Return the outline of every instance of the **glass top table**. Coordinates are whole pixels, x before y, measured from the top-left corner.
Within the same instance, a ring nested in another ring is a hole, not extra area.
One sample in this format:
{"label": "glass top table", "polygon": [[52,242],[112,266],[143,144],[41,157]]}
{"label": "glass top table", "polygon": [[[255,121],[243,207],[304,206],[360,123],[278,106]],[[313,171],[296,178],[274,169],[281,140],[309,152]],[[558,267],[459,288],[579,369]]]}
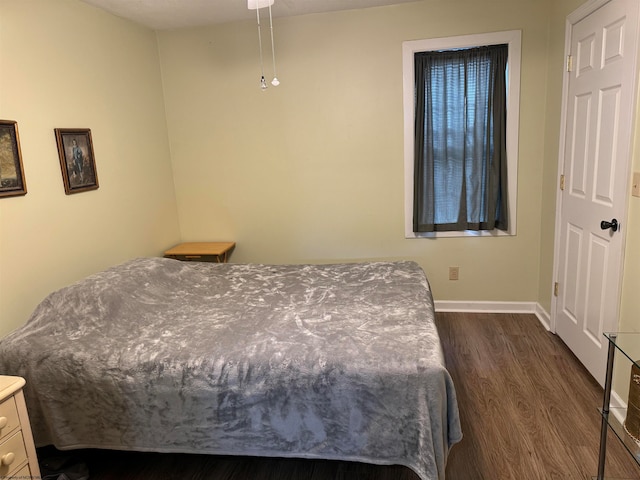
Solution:
{"label": "glass top table", "polygon": [[636,463],[640,466],[640,445],[626,430],[623,424],[627,409],[620,407],[610,407],[614,359],[621,352],[623,359],[629,362],[629,369],[633,363],[640,368],[640,332],[608,332],[603,335],[608,339],[609,345],[608,352],[607,369],[604,392],[603,406],[600,411],[602,418],[598,472],[596,479],[600,480],[604,479],[604,467],[606,451],[606,436],[607,428],[611,430],[624,446]]}
{"label": "glass top table", "polygon": [[609,341],[614,344],[616,350],[623,354],[630,361],[640,367],[640,332],[605,332],[604,335]]}

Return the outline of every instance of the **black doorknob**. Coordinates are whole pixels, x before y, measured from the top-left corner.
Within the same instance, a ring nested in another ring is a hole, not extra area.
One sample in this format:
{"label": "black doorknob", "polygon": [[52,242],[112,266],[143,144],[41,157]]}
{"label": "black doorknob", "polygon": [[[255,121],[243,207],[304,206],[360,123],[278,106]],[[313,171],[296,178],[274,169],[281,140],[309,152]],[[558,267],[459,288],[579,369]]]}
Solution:
{"label": "black doorknob", "polygon": [[619,225],[617,219],[613,218],[610,222],[602,220],[600,226],[602,230],[610,229],[614,232],[618,231]]}

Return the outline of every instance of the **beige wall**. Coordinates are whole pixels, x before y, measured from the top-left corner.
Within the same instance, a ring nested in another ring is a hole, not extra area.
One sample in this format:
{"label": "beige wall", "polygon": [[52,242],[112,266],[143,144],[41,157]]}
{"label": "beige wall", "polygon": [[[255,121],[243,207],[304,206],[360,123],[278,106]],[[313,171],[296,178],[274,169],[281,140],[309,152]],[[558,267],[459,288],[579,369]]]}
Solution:
{"label": "beige wall", "polygon": [[[626,223],[626,236],[625,263],[620,314],[620,331],[627,331],[640,332],[640,301],[638,300],[640,289],[640,251],[638,247],[640,243],[640,198],[631,196],[629,202],[628,217]],[[636,133],[633,151],[632,168],[634,172],[640,172],[640,124],[638,120],[640,113],[640,102],[636,112]]]}
{"label": "beige wall", "polygon": [[[3,0],[0,4],[0,118],[18,120],[29,194],[23,197],[0,200],[0,335],[24,322],[36,303],[53,289],[114,263],[139,255],[155,255],[178,240],[231,239],[239,242],[232,261],[271,262],[325,262],[373,259],[414,259],[426,269],[437,300],[538,301],[549,311],[553,261],[553,238],[565,16],[583,2],[576,0],[434,0],[373,9],[275,19],[278,72],[282,85],[262,93],[258,88],[259,66],[255,25],[251,22],[155,33],[74,0]],[[473,238],[409,240],[403,238],[403,150],[401,46],[404,40],[505,30],[523,30],[523,56],[517,236],[509,238]],[[91,127],[101,189],[71,196],[64,195],[53,133],[55,127]],[[633,298],[640,281],[633,268],[638,210],[631,204],[622,318],[640,318]],[[460,281],[447,281],[447,266],[460,266]],[[266,51],[266,68],[270,72],[270,57]]]}
{"label": "beige wall", "polygon": [[[105,267],[136,256],[157,255],[180,238],[170,162],[155,33],[74,0],[1,0],[0,5],[0,118],[18,122],[28,192],[27,196],[0,199],[0,335],[22,324],[39,301],[51,291]],[[53,129],[57,127],[91,128],[100,189],[67,196],[64,191]]]}
{"label": "beige wall", "polygon": [[[626,223],[622,225],[626,230],[626,242],[623,279],[620,310],[619,331],[624,332],[640,332],[640,303],[638,299],[640,290],[640,253],[638,247],[640,243],[640,198],[631,196],[629,200],[628,217]],[[613,389],[625,403],[628,398],[631,362],[627,361],[623,356],[618,354],[614,364]],[[632,166],[633,171],[640,172],[640,126],[637,120],[640,113],[640,102],[636,112],[636,133],[633,151]],[[626,354],[635,360],[640,362],[640,342],[629,342],[628,337],[624,349]],[[636,347],[628,347],[635,343]]]}
{"label": "beige wall", "polygon": [[[275,19],[278,75],[282,86],[263,92],[258,89],[259,69],[256,28],[253,22],[159,33],[159,44],[181,231],[184,240],[236,240],[239,244],[232,258],[236,262],[327,262],[372,259],[414,259],[427,271],[437,300],[538,301],[540,287],[541,241],[541,230],[545,166],[554,169],[558,147],[545,148],[546,117],[560,111],[546,112],[547,78],[561,76],[561,64],[548,64],[549,4],[538,0],[432,0],[388,7]],[[509,238],[477,238],[403,239],[403,177],[402,40],[509,30],[523,30],[522,85],[517,236]],[[448,266],[460,266],[460,281],[448,281]],[[270,72],[270,54],[266,54],[266,69]]]}

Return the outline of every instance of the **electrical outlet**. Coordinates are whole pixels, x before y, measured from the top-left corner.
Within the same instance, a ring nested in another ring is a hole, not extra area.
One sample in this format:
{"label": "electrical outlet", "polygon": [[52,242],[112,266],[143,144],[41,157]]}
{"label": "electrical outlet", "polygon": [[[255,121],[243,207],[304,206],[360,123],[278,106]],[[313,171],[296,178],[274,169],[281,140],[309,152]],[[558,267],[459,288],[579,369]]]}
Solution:
{"label": "electrical outlet", "polygon": [[455,281],[459,279],[459,267],[455,266],[451,267],[449,267],[449,280],[453,280]]}

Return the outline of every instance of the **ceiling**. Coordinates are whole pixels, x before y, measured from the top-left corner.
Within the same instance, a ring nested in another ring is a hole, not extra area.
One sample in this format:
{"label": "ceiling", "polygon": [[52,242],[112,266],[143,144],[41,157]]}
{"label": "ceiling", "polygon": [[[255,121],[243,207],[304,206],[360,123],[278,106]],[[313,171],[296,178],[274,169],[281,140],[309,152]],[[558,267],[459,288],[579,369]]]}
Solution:
{"label": "ceiling", "polygon": [[[96,6],[117,16],[125,18],[157,30],[182,28],[255,19],[255,11],[248,10],[246,0],[82,0],[86,3]],[[417,0],[275,0],[271,13],[276,17],[300,15],[314,13],[365,8],[411,2]]]}

